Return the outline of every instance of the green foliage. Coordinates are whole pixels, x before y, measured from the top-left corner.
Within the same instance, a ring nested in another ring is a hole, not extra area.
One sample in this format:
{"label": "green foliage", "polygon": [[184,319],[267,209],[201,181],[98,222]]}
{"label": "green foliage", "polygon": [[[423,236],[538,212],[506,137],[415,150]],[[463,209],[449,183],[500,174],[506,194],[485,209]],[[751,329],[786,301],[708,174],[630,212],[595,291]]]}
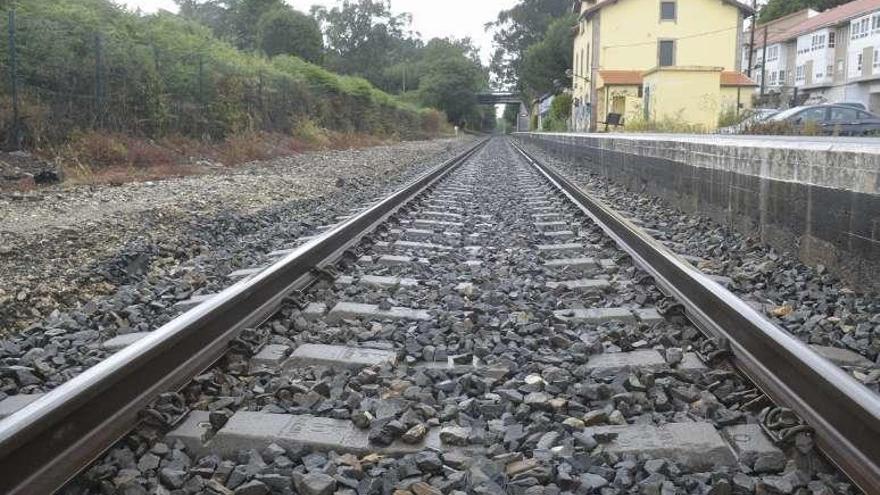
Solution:
{"label": "green foliage", "polygon": [[520,84],[529,96],[533,98],[546,93],[555,93],[558,89],[556,83],[569,80],[566,71],[572,67],[574,35],[573,27],[577,24],[576,15],[567,15],[553,22],[548,29],[546,34],[541,41],[530,46],[526,51],[522,66],[520,77]]}
{"label": "green foliage", "polygon": [[275,8],[261,15],[257,28],[257,36],[261,51],[270,57],[283,54],[294,55],[310,62],[317,63],[321,61],[323,53],[323,47],[322,34],[315,20],[306,15],[288,8]]}
{"label": "green foliage", "polygon": [[470,122],[471,127],[476,127],[482,119],[477,107],[476,93],[487,86],[486,76],[479,64],[467,57],[468,43],[457,43],[446,40],[434,39],[426,47],[419,64],[422,75],[419,88],[420,98],[424,105],[443,110],[453,123],[463,126]]}
{"label": "green foliage", "polygon": [[824,11],[834,7],[848,3],[853,0],[770,0],[760,9],[759,18],[759,23],[765,23],[784,16],[807,8],[819,11]]}
{"label": "green foliage", "polygon": [[543,130],[549,132],[567,132],[569,129],[568,123],[571,115],[572,97],[566,92],[556,96],[551,104],[551,107],[547,117],[543,121]]}
{"label": "green foliage", "polygon": [[624,132],[631,132],[682,133],[688,134],[697,133],[705,133],[706,129],[703,126],[686,122],[683,117],[681,112],[675,116],[665,116],[660,119],[654,119],[646,120],[641,117],[628,121],[626,125],[623,129]]}
{"label": "green foliage", "polygon": [[210,28],[217,37],[227,41],[240,49],[248,51],[261,51],[271,57],[280,54],[295,55],[312,62],[320,62],[323,54],[323,41],[321,31],[314,19],[293,9],[284,0],[176,0],[182,17],[199,23]]}
{"label": "green foliage", "polygon": [[390,81],[386,72],[388,68],[412,59],[414,52],[422,47],[422,43],[408,30],[411,20],[408,14],[394,15],[390,9],[390,3],[386,0],[358,0],[344,2],[339,6],[328,9],[321,7],[313,7],[312,14],[320,22],[327,44],[328,53],[326,60],[327,67],[337,72],[363,77],[379,87],[391,91],[390,83],[395,86],[399,84],[395,78]]}
{"label": "green foliage", "polygon": [[[118,7],[109,0],[31,0],[19,3],[17,31],[22,106],[29,110],[24,117],[30,145],[68,140],[73,131],[100,128],[157,138],[167,133],[219,139],[236,133],[261,130],[290,134],[304,118],[331,130],[360,132],[409,138],[427,135],[422,123],[433,125],[438,112],[419,108],[382,92],[363,79],[341,76],[288,54],[270,60],[241,50],[215,36],[213,29],[174,14],[140,15]],[[9,94],[8,78],[0,79],[0,110]],[[3,36],[0,40],[0,66],[8,67],[8,50]],[[10,113],[4,111],[0,117],[0,132],[4,132]],[[8,13],[0,7],[0,16],[5,19]]]}
{"label": "green foliage", "polygon": [[719,116],[719,127],[727,127],[736,125],[748,119],[753,114],[749,111],[739,111],[735,105],[729,105],[723,109]]}
{"label": "green foliage", "polygon": [[[492,73],[500,84],[521,90],[525,89],[521,76],[526,52],[531,46],[541,42],[551,24],[557,19],[566,15],[571,10],[571,0],[521,0],[517,5],[500,13],[496,21],[487,26],[495,29],[494,39],[496,47],[491,66]],[[566,51],[571,52],[570,48]]]}
{"label": "green foliage", "polygon": [[572,96],[567,93],[563,93],[556,96],[551,104],[550,115],[554,118],[566,121],[571,117],[571,113],[573,101]]}

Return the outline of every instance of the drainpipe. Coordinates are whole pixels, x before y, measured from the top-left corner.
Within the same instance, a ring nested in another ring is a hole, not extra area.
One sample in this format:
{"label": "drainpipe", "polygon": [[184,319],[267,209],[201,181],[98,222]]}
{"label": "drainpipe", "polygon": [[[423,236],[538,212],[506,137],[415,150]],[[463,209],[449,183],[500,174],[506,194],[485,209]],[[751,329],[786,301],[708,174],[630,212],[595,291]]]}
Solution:
{"label": "drainpipe", "polygon": [[760,91],[761,98],[765,96],[766,74],[767,52],[767,48],[768,30],[769,26],[765,26],[763,36],[764,40],[762,52],[761,84]]}
{"label": "drainpipe", "polygon": [[750,30],[750,36],[751,40],[749,46],[747,74],[750,78],[752,77],[753,65],[754,52],[755,36],[755,30],[757,26],[757,0],[753,0],[752,4],[754,13],[752,16],[752,24]]}

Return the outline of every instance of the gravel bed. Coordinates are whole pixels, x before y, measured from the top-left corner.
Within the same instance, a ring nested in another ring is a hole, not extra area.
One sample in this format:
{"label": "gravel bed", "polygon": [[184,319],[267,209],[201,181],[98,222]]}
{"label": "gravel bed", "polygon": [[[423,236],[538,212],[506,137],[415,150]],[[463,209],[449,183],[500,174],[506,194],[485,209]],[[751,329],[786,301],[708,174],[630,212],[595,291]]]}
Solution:
{"label": "gravel bed", "polygon": [[[556,244],[536,222],[524,190],[539,181],[503,140],[497,139],[375,240],[382,242],[410,241],[411,229],[456,188],[473,190],[476,202],[460,204],[458,226],[437,227],[418,241],[453,247],[448,249],[376,244],[343,271],[354,283],[326,283],[308,292],[309,301],[333,307],[338,302],[374,303],[382,310],[403,306],[428,312],[428,319],[411,321],[349,317],[338,321],[292,306],[284,307],[274,319],[240,338],[222,362],[182,390],[180,401],[169,396],[157,402],[150,417],[172,422],[189,410],[209,412],[208,436],[217,435],[243,410],[337,419],[369,436],[372,453],[319,450],[296,444],[240,450],[235,455],[201,454],[165,436],[169,426],[154,422],[140,427],[73,483],[66,493],[169,493],[351,495],[511,494],[515,495],[610,494],[847,494],[856,492],[813,452],[810,436],[799,433],[783,452],[716,466],[708,452],[697,451],[693,460],[615,452],[611,447],[618,435],[601,428],[628,425],[707,424],[714,428],[756,423],[765,403],[751,385],[733,371],[687,321],[671,313],[656,321],[579,323],[568,320],[569,311],[584,308],[672,308],[657,288],[593,225],[561,200],[549,202],[554,212],[564,212],[574,241],[583,245],[577,255],[607,261],[578,273],[544,265],[564,255],[540,253],[539,245]],[[331,344],[395,352],[397,362],[347,370],[345,362],[324,366],[291,361],[281,366],[252,367],[252,356],[269,345],[295,349],[304,344]],[[659,352],[660,366],[607,369],[591,367],[592,358],[638,350]],[[400,457],[375,453],[396,441],[418,445],[429,431],[440,431],[441,448],[421,448]],[[605,292],[586,294],[548,287],[546,283],[576,278],[608,281]],[[391,276],[416,279],[416,287],[373,288],[357,282],[367,276]],[[681,360],[696,349],[710,358],[710,366],[689,371]],[[411,255],[412,263],[388,266],[378,259],[384,254]]]}
{"label": "gravel bed", "polygon": [[808,266],[799,261],[795,253],[780,252],[762,243],[755,237],[741,234],[703,216],[685,213],[659,198],[631,191],[598,175],[534,146],[525,145],[529,152],[539,159],[563,172],[571,179],[613,208],[632,219],[676,253],[701,258],[697,266],[771,319],[777,325],[810,344],[848,349],[868,359],[863,366],[845,366],[854,377],[876,391],[880,388],[880,298],[877,294],[863,293],[853,290],[821,266]]}
{"label": "gravel bed", "polygon": [[111,187],[55,187],[28,193],[11,193],[0,196],[0,328],[8,335],[0,341],[0,396],[47,391],[110,355],[100,344],[117,335],[154,330],[183,311],[175,304],[198,295],[215,293],[234,283],[228,276],[232,271],[268,264],[267,252],[287,246],[301,236],[314,233],[317,226],[330,224],[354,206],[363,205],[466,148],[469,140],[437,140],[357,150],[306,154],[251,165],[225,173]]}

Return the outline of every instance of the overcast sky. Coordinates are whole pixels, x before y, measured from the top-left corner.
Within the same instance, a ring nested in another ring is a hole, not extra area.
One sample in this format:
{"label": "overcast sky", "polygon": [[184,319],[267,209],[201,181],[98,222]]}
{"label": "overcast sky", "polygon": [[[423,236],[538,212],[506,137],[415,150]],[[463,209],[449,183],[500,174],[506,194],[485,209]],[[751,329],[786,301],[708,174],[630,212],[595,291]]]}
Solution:
{"label": "overcast sky", "polygon": [[[483,25],[496,19],[498,12],[517,4],[516,0],[391,0],[392,8],[395,12],[410,12],[413,16],[413,30],[419,32],[426,39],[452,36],[457,38],[470,37],[481,49],[484,62],[488,63],[492,49],[491,45],[492,37],[485,29]],[[150,13],[160,9],[176,11],[174,0],[116,0],[121,3]],[[299,10],[306,11],[314,4],[331,7],[337,4],[337,0],[286,0]]]}

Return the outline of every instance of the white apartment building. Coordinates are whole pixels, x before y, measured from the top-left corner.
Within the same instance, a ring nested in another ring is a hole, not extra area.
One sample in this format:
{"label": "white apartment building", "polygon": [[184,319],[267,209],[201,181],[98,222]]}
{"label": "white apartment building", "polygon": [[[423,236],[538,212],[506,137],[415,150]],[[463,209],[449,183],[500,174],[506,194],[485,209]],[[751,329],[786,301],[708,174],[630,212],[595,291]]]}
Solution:
{"label": "white apartment building", "polygon": [[796,42],[795,73],[795,85],[804,88],[819,88],[831,86],[833,82],[835,62],[836,30],[826,28],[797,37]]}
{"label": "white apartment building", "polygon": [[[766,65],[763,60],[764,45],[756,43],[753,56],[756,79],[761,83],[762,67],[766,78],[762,85],[765,93],[784,91],[798,94],[801,101],[816,102],[861,102],[874,112],[880,112],[880,0],[857,0],[818,14],[807,10],[799,19],[791,18],[788,26],[771,25],[772,34],[768,37]],[[756,33],[760,39],[763,26],[758,26]]]}
{"label": "white apartment building", "polygon": [[762,67],[762,70],[756,70],[754,78],[760,85],[765,77],[766,88],[778,88],[784,86],[786,82],[788,63],[788,51],[783,43],[769,44],[766,51],[767,57],[766,64],[763,59],[764,50],[761,50],[754,61],[758,67]]}

